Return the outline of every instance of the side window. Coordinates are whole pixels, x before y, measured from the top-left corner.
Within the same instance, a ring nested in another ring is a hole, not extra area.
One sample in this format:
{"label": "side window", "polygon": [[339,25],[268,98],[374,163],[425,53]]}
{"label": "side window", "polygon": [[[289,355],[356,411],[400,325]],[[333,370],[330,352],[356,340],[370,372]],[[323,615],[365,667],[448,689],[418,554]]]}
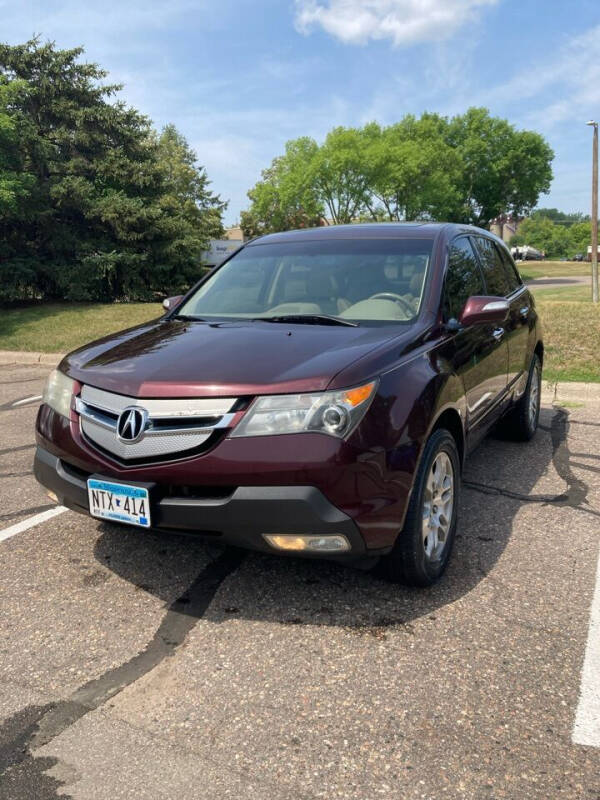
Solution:
{"label": "side window", "polygon": [[444,315],[446,320],[454,318],[458,319],[468,298],[473,295],[482,295],[486,293],[480,269],[471,245],[466,237],[457,238],[450,246],[448,267],[445,281],[444,300]]}
{"label": "side window", "polygon": [[508,276],[501,259],[500,254],[493,241],[483,237],[475,236],[473,238],[480,256],[485,280],[487,288],[487,294],[497,296],[505,297],[512,291],[509,281]]}
{"label": "side window", "polygon": [[511,293],[521,286],[523,282],[513,261],[507,250],[502,247],[498,247],[508,278]]}

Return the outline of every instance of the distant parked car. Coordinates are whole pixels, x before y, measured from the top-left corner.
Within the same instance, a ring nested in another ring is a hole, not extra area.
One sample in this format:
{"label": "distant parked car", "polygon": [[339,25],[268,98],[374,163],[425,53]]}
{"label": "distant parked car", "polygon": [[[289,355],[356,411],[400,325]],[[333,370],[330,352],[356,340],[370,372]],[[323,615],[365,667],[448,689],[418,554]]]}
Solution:
{"label": "distant parked car", "polygon": [[573,256],[571,260],[577,262],[583,262],[584,260],[584,254],[582,253],[578,253]]}
{"label": "distant parked car", "polygon": [[97,518],[165,532],[176,532],[262,551],[374,563],[379,558],[389,578],[422,587],[433,583],[445,571],[455,534],[462,468],[468,454],[500,418],[515,438],[530,440],[538,426],[543,350],[541,327],[532,297],[503,242],[486,231],[460,224],[412,224],[333,226],[268,235],[248,243],[199,282],[184,298],[170,298],[162,318],[101,339],[68,355],[49,378],[37,420],[36,477],[62,505]]}

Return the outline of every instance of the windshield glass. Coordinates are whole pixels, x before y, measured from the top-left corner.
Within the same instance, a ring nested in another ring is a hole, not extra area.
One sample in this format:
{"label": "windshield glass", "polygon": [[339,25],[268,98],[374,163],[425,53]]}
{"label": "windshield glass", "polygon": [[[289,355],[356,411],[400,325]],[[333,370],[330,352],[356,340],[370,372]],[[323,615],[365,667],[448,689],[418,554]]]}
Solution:
{"label": "windshield glass", "polygon": [[432,239],[394,239],[390,238],[294,242],[273,244],[253,244],[242,250],[206,281],[178,311],[183,315],[202,317],[268,318],[292,315],[327,315],[358,322],[408,322],[418,315],[431,254]]}

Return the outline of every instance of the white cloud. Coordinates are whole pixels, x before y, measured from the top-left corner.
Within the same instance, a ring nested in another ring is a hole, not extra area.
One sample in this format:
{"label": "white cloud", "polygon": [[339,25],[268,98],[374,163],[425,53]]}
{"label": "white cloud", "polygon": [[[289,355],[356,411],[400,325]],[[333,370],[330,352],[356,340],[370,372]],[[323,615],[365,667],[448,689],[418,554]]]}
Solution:
{"label": "white cloud", "polygon": [[585,121],[596,114],[600,105],[600,63],[597,56],[597,43],[600,36],[600,24],[585,33],[568,39],[550,55],[544,59],[523,66],[516,75],[507,81],[482,93],[482,102],[508,104],[517,102],[522,109],[522,121],[543,130],[549,129],[559,123]]}
{"label": "white cloud", "polygon": [[303,33],[308,33],[316,26],[320,26],[328,33],[345,43],[363,44],[372,39],[391,39],[396,46],[448,38],[464,24],[472,20],[478,7],[494,5],[498,0],[324,0],[296,0],[296,12],[295,23],[298,30]]}

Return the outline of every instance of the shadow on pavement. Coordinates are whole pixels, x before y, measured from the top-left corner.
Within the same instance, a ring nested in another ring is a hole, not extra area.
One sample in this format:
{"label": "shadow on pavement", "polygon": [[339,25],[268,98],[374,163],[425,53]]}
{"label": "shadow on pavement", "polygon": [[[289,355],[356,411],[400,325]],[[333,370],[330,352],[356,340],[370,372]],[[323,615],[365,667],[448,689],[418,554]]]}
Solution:
{"label": "shadow on pavement", "polygon": [[[375,575],[328,562],[277,557],[253,553],[246,554],[236,571],[223,586],[203,617],[218,622],[233,617],[282,623],[334,626],[377,632],[391,626],[401,626],[458,600],[476,587],[500,558],[511,536],[515,516],[524,503],[532,502],[579,506],[584,502],[588,488],[571,473],[566,442],[568,415],[563,409],[542,409],[539,430],[531,443],[520,443],[504,440],[498,435],[488,437],[470,457],[465,470],[458,531],[453,554],[447,573],[437,585],[426,590],[411,589],[388,583]],[[146,535],[121,527],[103,525],[95,550],[96,558],[122,578],[170,603],[174,601],[173,590],[179,568],[186,574],[200,574],[209,552],[213,558],[222,548],[181,537]],[[184,590],[181,611],[186,614],[186,594]],[[547,474],[552,463],[557,474],[552,477]],[[168,575],[162,566],[168,559]],[[548,489],[541,492],[538,483]]]}

